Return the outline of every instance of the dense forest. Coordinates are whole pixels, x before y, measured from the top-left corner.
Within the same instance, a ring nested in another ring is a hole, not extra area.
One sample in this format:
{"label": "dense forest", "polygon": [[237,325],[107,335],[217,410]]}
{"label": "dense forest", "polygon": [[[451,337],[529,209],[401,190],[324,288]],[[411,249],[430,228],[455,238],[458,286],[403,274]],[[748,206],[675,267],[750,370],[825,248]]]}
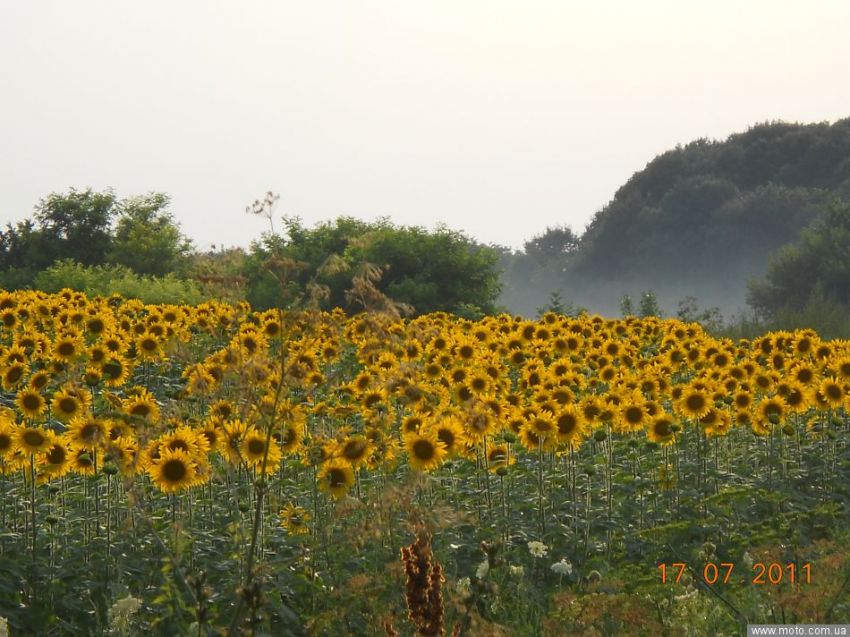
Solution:
{"label": "dense forest", "polygon": [[694,296],[729,313],[745,307],[748,281],[766,274],[771,257],[781,247],[798,239],[802,230],[825,219],[835,200],[850,200],[850,118],[830,124],[765,123],[721,141],[697,140],[657,156],[618,190],[609,204],[597,213],[580,237],[566,227],[552,228],[526,243],[523,252],[503,251],[504,287],[501,302],[515,311],[530,314],[555,290],[574,303],[605,314],[616,314],[623,294],[636,296],[646,289],[654,290],[662,307],[673,311],[679,298]]}
{"label": "dense forest", "polygon": [[[449,228],[398,227],[386,219],[371,223],[344,216],[308,228],[298,217],[273,218],[275,197],[270,193],[245,211],[269,217],[270,229],[248,247],[198,251],[183,234],[171,213],[169,196],[157,192],[121,200],[112,191],[73,190],[49,195],[36,204],[33,217],[0,230],[0,286],[8,289],[35,288],[56,292],[66,286],[92,294],[118,293],[152,302],[195,303],[210,297],[249,301],[258,310],[286,304],[309,293],[324,306],[357,311],[364,301],[351,294],[352,279],[365,277],[381,292],[417,314],[443,310],[472,318],[505,310],[532,317],[544,308],[570,312],[583,308],[606,315],[630,313],[677,315],[682,318],[749,316],[773,322],[759,324],[758,328],[812,325],[831,335],[843,335],[850,296],[850,118],[830,124],[764,123],[722,141],[698,140],[661,154],[627,181],[580,235],[565,225],[551,228],[526,241],[522,251],[484,244]],[[286,294],[281,296],[280,278],[286,279]]]}

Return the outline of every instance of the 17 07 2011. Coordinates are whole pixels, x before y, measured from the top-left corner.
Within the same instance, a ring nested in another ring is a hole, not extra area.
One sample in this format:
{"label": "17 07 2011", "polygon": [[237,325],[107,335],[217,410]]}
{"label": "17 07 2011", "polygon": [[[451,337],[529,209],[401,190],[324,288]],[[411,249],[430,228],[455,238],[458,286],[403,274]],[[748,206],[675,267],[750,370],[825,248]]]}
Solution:
{"label": "17 07 2011", "polygon": [[[812,580],[811,566],[808,562],[798,566],[795,562],[784,564],[776,562],[754,562],[750,568],[751,572],[748,579],[748,583],[756,585],[805,584],[811,584]],[[706,562],[700,571],[683,562],[672,563],[661,563],[656,567],[660,570],[662,583],[683,584],[682,579],[686,572],[710,585],[719,584],[727,584],[732,580],[736,567],[734,562]]]}

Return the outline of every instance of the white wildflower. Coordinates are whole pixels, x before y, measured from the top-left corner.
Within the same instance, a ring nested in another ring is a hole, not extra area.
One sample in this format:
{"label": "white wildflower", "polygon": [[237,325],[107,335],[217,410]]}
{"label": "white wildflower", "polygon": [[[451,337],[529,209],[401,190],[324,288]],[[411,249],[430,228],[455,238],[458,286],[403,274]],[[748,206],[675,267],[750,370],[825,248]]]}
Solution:
{"label": "white wildflower", "polygon": [[469,577],[465,577],[458,580],[456,584],[456,589],[458,593],[465,596],[470,594],[470,589],[471,583]]}
{"label": "white wildflower", "polygon": [[537,557],[545,557],[548,553],[548,547],[544,543],[537,541],[529,541],[527,545],[530,552],[532,556]]}
{"label": "white wildflower", "polygon": [[746,550],[742,556],[742,562],[744,566],[750,569],[753,567],[754,561],[752,557]]}
{"label": "white wildflower", "polygon": [[551,565],[550,569],[555,573],[561,576],[567,575],[567,576],[571,575],[573,571],[573,567],[571,563],[565,558]]}
{"label": "white wildflower", "polygon": [[0,617],[0,637],[9,637],[8,626],[8,621],[6,618]]}
{"label": "white wildflower", "polygon": [[478,566],[476,570],[476,579],[482,579],[486,578],[489,572],[489,562],[486,558],[485,560],[481,562]]}
{"label": "white wildflower", "polygon": [[141,608],[142,600],[134,597],[131,594],[126,597],[115,602],[108,611],[108,617],[110,625],[110,631],[112,634],[125,635],[129,633],[132,616]]}
{"label": "white wildflower", "polygon": [[524,575],[524,567],[521,565],[510,565],[509,570],[511,575],[520,577]]}

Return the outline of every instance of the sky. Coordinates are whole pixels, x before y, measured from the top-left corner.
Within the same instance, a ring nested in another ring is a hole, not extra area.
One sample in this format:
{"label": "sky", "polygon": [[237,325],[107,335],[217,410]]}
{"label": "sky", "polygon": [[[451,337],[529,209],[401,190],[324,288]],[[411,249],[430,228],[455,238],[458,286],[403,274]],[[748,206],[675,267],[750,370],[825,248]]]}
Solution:
{"label": "sky", "polygon": [[850,1],[556,0],[381,0],[239,1],[0,0],[0,225],[28,218],[41,197],[73,188],[112,189],[121,198],[157,191],[171,195],[171,212],[197,247],[246,246],[268,227],[263,219],[247,215],[244,208],[269,190],[281,195],[276,214],[298,216],[309,226],[344,214],[370,220],[384,216],[399,224],[432,227],[441,222],[482,242],[517,248],[550,226],[568,225],[578,232],[612,199],[618,187],[660,153],[698,138],[721,139],[764,121],[830,122],[850,116]]}

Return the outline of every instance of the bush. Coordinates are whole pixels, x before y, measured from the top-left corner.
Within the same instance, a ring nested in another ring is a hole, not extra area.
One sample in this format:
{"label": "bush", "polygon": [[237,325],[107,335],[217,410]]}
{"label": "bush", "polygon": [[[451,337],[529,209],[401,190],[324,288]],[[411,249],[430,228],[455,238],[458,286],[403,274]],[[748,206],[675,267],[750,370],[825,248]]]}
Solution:
{"label": "bush", "polygon": [[84,292],[90,296],[108,296],[112,294],[119,294],[125,298],[136,298],[151,304],[196,304],[205,300],[196,283],[178,278],[172,274],[160,277],[141,276],[122,266],[84,266],[69,260],[57,262],[52,266],[36,275],[34,287],[49,292],[54,293],[66,288]]}

